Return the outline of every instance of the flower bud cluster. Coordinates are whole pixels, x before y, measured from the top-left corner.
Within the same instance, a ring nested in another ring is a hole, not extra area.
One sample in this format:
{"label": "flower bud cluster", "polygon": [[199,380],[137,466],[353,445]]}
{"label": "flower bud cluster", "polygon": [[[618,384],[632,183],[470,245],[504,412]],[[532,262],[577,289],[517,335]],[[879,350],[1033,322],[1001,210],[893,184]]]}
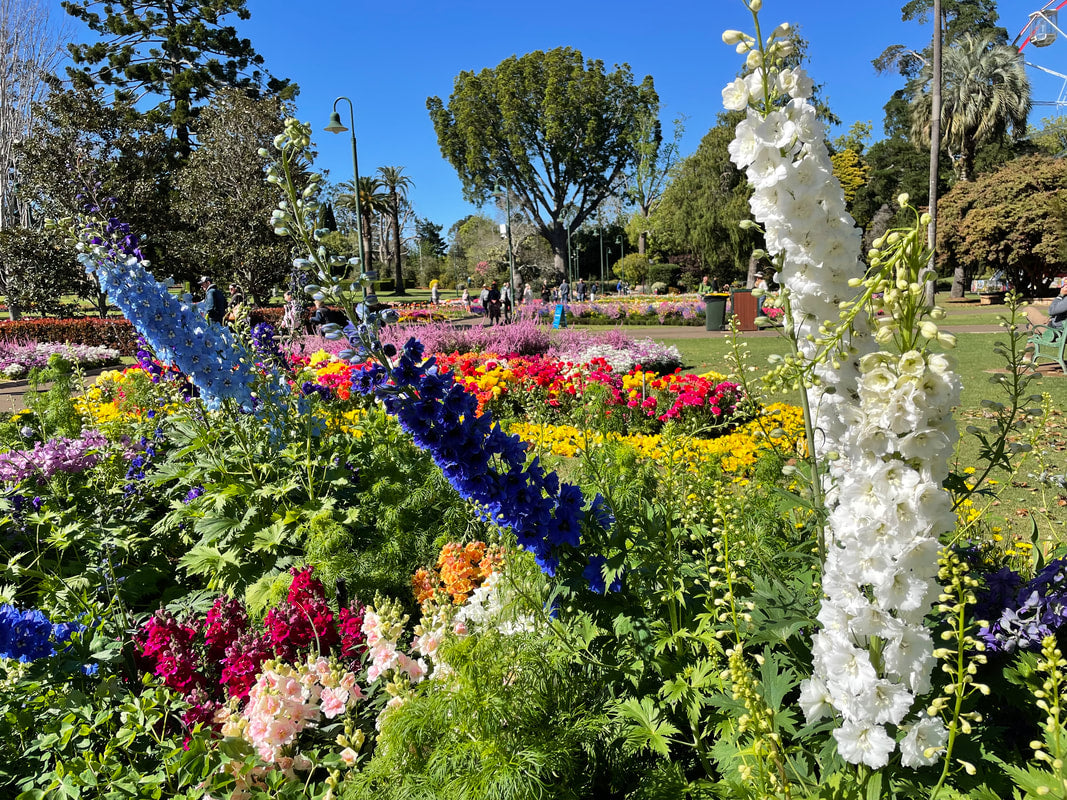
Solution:
{"label": "flower bud cluster", "polygon": [[[746,173],[754,192],[749,207],[763,230],[768,255],[778,263],[792,331],[802,362],[795,365],[805,384],[813,414],[815,453],[829,462],[824,488],[829,514],[820,629],[813,641],[814,675],[802,685],[801,703],[809,722],[836,711],[843,722],[834,734],[843,759],[877,768],[886,764],[897,743],[888,727],[903,729],[916,697],[929,690],[934,644],[923,623],[936,595],[938,535],[956,524],[949,496],[940,488],[956,433],[950,412],[960,389],[946,357],[924,353],[919,336],[910,337],[901,357],[874,352],[883,336],[872,336],[864,308],[855,306],[855,287],[861,284],[860,233],[848,213],[826,149],[824,130],[809,99],[812,83],[801,70],[780,69],[766,54],[752,73],[723,90],[726,108],[747,111],[728,150],[734,163]],[[935,740],[938,734],[925,719],[907,728],[914,737]],[[913,279],[888,287],[907,296],[898,302],[915,307]],[[919,316],[901,314],[901,327],[916,328]],[[824,320],[837,320],[843,311],[845,322],[835,327]]]}

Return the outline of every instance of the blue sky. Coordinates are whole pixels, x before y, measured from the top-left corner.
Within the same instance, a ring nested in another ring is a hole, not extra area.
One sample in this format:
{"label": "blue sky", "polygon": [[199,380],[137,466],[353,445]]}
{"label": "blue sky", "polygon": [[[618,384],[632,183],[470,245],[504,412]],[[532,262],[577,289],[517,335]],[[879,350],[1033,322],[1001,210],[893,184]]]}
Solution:
{"label": "blue sky", "polygon": [[[652,74],[661,102],[665,131],[678,113],[688,115],[682,152],[691,154],[721,108],[721,89],[740,67],[740,58],[719,39],[723,28],[751,29],[751,16],[740,0],[610,2],[545,0],[535,4],[465,0],[451,2],[306,0],[302,3],[248,0],[251,20],[236,23],[240,34],[250,39],[272,73],[295,80],[302,89],[297,101],[298,117],[314,125],[319,155],[317,166],[336,180],[351,179],[349,138],[321,132],[336,96],[345,94],[355,102],[360,172],[367,175],[379,166],[402,166],[415,183],[410,195],[417,213],[447,227],[475,208],[464,202],[454,169],[442,158],[425,105],[428,96],[437,95],[447,102],[458,72],[493,67],[511,55],[569,45],[606,64],[629,63],[637,80]],[[901,82],[898,76],[877,76],[870,62],[889,44],[901,43],[918,48],[928,41],[933,28],[900,21],[901,0],[869,0],[857,3],[826,0],[765,0],[760,22],[768,31],[781,21],[792,22],[810,42],[808,68],[845,128],[857,121],[874,121],[876,139],[881,138],[882,106]],[[1001,23],[1013,38],[1043,1],[1002,0],[999,6]],[[1031,53],[1042,65],[1067,74],[1067,41]],[[1062,83],[1030,70],[1036,99],[1055,99]],[[1039,106],[1030,119],[1035,123],[1053,111]],[[76,37],[87,42],[92,32],[76,31]],[[64,14],[55,0],[57,17]]]}

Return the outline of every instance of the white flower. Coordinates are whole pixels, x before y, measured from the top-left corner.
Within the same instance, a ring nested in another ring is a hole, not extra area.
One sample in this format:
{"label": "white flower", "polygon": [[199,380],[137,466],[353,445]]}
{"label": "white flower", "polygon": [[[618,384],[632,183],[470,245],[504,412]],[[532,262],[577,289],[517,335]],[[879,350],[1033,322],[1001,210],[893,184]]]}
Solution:
{"label": "white flower", "polygon": [[899,724],[906,715],[914,699],[913,695],[901,686],[882,678],[870,686],[863,694],[860,700],[877,725],[886,723]]}
{"label": "white flower", "polygon": [[875,769],[883,767],[888,763],[888,759],[896,744],[882,726],[869,723],[845,722],[842,726],[834,731],[833,735],[838,745],[838,753],[849,763],[862,763]]}
{"label": "white flower", "polygon": [[751,100],[757,102],[765,98],[764,83],[764,74],[762,70],[751,73],[744,78]]}
{"label": "white flower", "polygon": [[745,109],[748,105],[749,99],[749,94],[747,86],[743,79],[738,78],[724,87],[722,91],[722,95],[723,105],[727,110],[736,111]]}
{"label": "white flower", "polygon": [[825,683],[818,678],[813,677],[803,681],[800,686],[800,695],[798,701],[808,723],[813,722],[832,713],[832,707],[829,694]]}
{"label": "white flower", "polygon": [[935,717],[925,717],[909,727],[907,733],[900,744],[901,756],[901,762],[905,767],[914,768],[935,764],[940,754],[944,752],[948,734],[941,720]]}

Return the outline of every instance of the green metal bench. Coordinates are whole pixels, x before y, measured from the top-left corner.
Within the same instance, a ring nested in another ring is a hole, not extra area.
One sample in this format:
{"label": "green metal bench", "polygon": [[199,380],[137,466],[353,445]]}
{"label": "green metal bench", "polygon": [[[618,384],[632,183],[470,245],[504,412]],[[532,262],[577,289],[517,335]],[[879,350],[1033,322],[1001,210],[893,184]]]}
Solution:
{"label": "green metal bench", "polygon": [[1039,360],[1051,361],[1057,363],[1063,371],[1067,374],[1067,363],[1065,363],[1065,345],[1067,345],[1067,336],[1064,329],[1059,329],[1039,324],[1031,326],[1028,347],[1032,349],[1031,362],[1036,365]]}

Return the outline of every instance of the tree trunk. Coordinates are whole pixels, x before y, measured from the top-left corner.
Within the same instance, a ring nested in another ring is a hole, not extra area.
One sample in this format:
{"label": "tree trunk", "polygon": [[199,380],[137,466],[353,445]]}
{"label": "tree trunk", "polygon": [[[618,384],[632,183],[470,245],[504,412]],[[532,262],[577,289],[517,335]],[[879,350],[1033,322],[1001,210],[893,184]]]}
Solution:
{"label": "tree trunk", "polygon": [[638,238],[638,254],[644,256],[646,251],[646,243],[647,231],[640,231]]}
{"label": "tree trunk", "polygon": [[[928,230],[928,246],[931,252],[925,289],[927,306],[934,306],[936,291],[936,279],[934,255],[936,240],[938,177],[940,146],[942,67],[942,29],[941,0],[934,0],[933,7],[935,26],[932,47],[931,116],[929,173],[929,212],[931,220]],[[957,286],[954,280],[952,295],[956,296]]]}
{"label": "tree trunk", "polygon": [[398,200],[395,191],[392,195],[391,214],[391,224],[393,236],[394,264],[394,293],[401,296],[406,295],[402,267],[402,262],[400,244]]}

